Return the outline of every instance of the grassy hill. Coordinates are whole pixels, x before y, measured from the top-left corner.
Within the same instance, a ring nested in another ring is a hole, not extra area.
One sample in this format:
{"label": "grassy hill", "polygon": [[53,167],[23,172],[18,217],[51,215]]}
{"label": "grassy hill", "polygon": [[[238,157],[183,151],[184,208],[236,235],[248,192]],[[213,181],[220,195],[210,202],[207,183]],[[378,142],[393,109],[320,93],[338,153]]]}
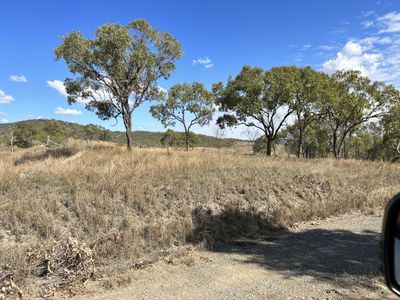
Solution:
{"label": "grassy hill", "polygon": [[[75,123],[57,120],[38,119],[36,120],[31,120],[16,122],[16,124],[20,123],[24,123],[37,130],[42,130],[51,122],[55,122],[64,129],[67,137],[71,137],[75,139],[85,139],[84,125],[82,125]],[[135,146],[148,147],[161,147],[160,139],[161,139],[163,132],[133,131],[133,142]],[[214,137],[200,134],[196,134],[199,140],[198,147],[229,147],[238,142],[244,142],[241,140],[228,138],[224,139],[218,139]],[[120,144],[126,144],[125,132],[117,131],[110,131],[110,141]],[[0,136],[8,135],[8,129],[12,124],[0,124]]]}

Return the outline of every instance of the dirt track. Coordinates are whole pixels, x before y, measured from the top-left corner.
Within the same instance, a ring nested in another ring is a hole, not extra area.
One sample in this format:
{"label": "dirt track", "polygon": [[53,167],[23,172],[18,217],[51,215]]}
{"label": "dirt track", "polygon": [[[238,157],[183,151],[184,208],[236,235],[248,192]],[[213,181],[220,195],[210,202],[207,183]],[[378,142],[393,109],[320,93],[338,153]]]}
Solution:
{"label": "dirt track", "polygon": [[146,269],[134,272],[132,283],[125,288],[104,293],[94,293],[79,297],[76,299],[394,299],[383,283],[379,270],[379,235],[381,228],[381,217],[373,216],[347,215],[330,219],[299,224],[298,228],[288,231],[269,234],[258,240],[238,240],[231,243],[220,243],[215,245],[213,251],[201,251],[193,266],[158,264]]}

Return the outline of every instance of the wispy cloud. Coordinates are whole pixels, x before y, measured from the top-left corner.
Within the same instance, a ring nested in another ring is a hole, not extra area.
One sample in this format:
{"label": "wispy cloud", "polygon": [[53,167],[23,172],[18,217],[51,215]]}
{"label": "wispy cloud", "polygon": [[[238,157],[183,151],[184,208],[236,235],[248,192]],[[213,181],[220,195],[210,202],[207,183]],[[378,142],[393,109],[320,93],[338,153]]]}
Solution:
{"label": "wispy cloud", "polygon": [[304,51],[305,51],[311,48],[313,46],[309,44],[304,44],[306,45],[302,45],[301,49],[299,50]]}
{"label": "wispy cloud", "polygon": [[375,14],[375,11],[369,10],[371,11],[366,11],[362,12],[360,18],[366,18],[371,16]]}
{"label": "wispy cloud", "polygon": [[13,100],[14,102],[14,98],[10,95],[7,95],[6,93],[1,90],[0,91],[0,104],[10,104]]}
{"label": "wispy cloud", "polygon": [[23,75],[10,75],[9,78],[10,81],[15,82],[25,83],[27,82],[27,78]]}
{"label": "wispy cloud", "polygon": [[194,59],[192,64],[195,65],[201,65],[208,69],[213,67],[214,66],[212,60],[207,56],[204,58],[202,58]]}
{"label": "wispy cloud", "polygon": [[41,116],[37,116],[30,114],[27,116],[29,119],[45,119]]}
{"label": "wispy cloud", "polygon": [[47,84],[48,86],[54,89],[61,95],[65,97],[69,96],[68,95],[66,91],[66,89],[63,82],[59,80],[57,80],[49,81],[48,79]]}
{"label": "wispy cloud", "polygon": [[300,45],[302,44],[298,45],[300,44],[289,44],[289,47],[292,48],[296,48],[300,51],[305,51],[309,50],[312,46],[311,44],[306,44]]}
{"label": "wispy cloud", "polygon": [[374,23],[378,25],[377,26],[381,27],[381,29],[378,33],[391,33],[400,32],[400,12],[397,12],[393,11],[377,19],[378,20]]}
{"label": "wispy cloud", "polygon": [[5,112],[0,111],[0,116],[6,116],[9,115]]}
{"label": "wispy cloud", "polygon": [[332,51],[337,49],[338,48],[337,46],[327,45],[323,45],[318,47],[321,48],[319,49],[326,51]]}
{"label": "wispy cloud", "polygon": [[57,107],[55,111],[56,114],[67,115],[82,115],[82,111],[81,111],[74,109],[67,108]]}
{"label": "wispy cloud", "polygon": [[366,21],[361,22],[362,27],[366,29],[372,27],[374,24],[374,22],[370,20],[366,20]]}
{"label": "wispy cloud", "polygon": [[1,118],[3,119],[0,119],[0,123],[9,123],[9,120],[5,118]]}

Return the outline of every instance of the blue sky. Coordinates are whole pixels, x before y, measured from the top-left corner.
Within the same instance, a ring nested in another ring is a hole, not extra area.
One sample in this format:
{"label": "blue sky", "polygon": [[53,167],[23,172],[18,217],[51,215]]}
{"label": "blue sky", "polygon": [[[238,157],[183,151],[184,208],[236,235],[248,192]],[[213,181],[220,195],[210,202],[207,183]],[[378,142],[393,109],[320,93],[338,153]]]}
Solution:
{"label": "blue sky", "polygon": [[[59,45],[61,36],[72,30],[82,31],[86,36],[91,36],[96,27],[104,23],[115,22],[125,24],[137,18],[145,18],[153,27],[173,34],[182,44],[184,55],[176,64],[177,68],[168,81],[160,81],[159,85],[166,89],[176,83],[200,81],[210,88],[213,82],[226,81],[229,75],[236,75],[245,64],[266,68],[284,65],[310,66],[328,72],[340,69],[357,69],[374,80],[382,80],[400,86],[400,1],[366,0],[333,0],[219,1],[104,1],[100,0],[74,1],[40,1],[21,0],[17,1],[5,1],[1,4],[0,37],[0,122],[7,122],[36,118],[53,118],[85,124],[93,122],[114,130],[123,130],[122,121],[114,127],[115,121],[100,121],[80,104],[68,105],[60,83],[69,75],[64,61],[55,61],[53,49]],[[165,131],[164,127],[148,113],[150,103],[145,103],[133,113],[133,130]],[[195,132],[213,135],[212,125],[204,128],[194,128]],[[240,137],[240,129],[227,134]]]}

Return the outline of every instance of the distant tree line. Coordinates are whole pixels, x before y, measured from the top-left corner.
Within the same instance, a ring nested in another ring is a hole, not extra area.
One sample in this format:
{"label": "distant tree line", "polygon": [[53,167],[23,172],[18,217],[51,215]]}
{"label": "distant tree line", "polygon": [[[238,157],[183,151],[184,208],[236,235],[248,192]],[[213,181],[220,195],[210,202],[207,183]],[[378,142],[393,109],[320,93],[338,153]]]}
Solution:
{"label": "distant tree line", "polygon": [[[56,143],[61,143],[71,136],[71,133],[66,130],[60,123],[54,120],[49,120],[42,123],[27,121],[23,121],[7,125],[7,132],[0,135],[0,144],[12,144],[21,148],[28,148],[38,144],[43,144],[49,141],[49,140]],[[110,131],[98,125],[89,124],[81,127],[83,129],[74,135],[87,141],[98,140],[107,141],[111,139],[111,135]]]}

